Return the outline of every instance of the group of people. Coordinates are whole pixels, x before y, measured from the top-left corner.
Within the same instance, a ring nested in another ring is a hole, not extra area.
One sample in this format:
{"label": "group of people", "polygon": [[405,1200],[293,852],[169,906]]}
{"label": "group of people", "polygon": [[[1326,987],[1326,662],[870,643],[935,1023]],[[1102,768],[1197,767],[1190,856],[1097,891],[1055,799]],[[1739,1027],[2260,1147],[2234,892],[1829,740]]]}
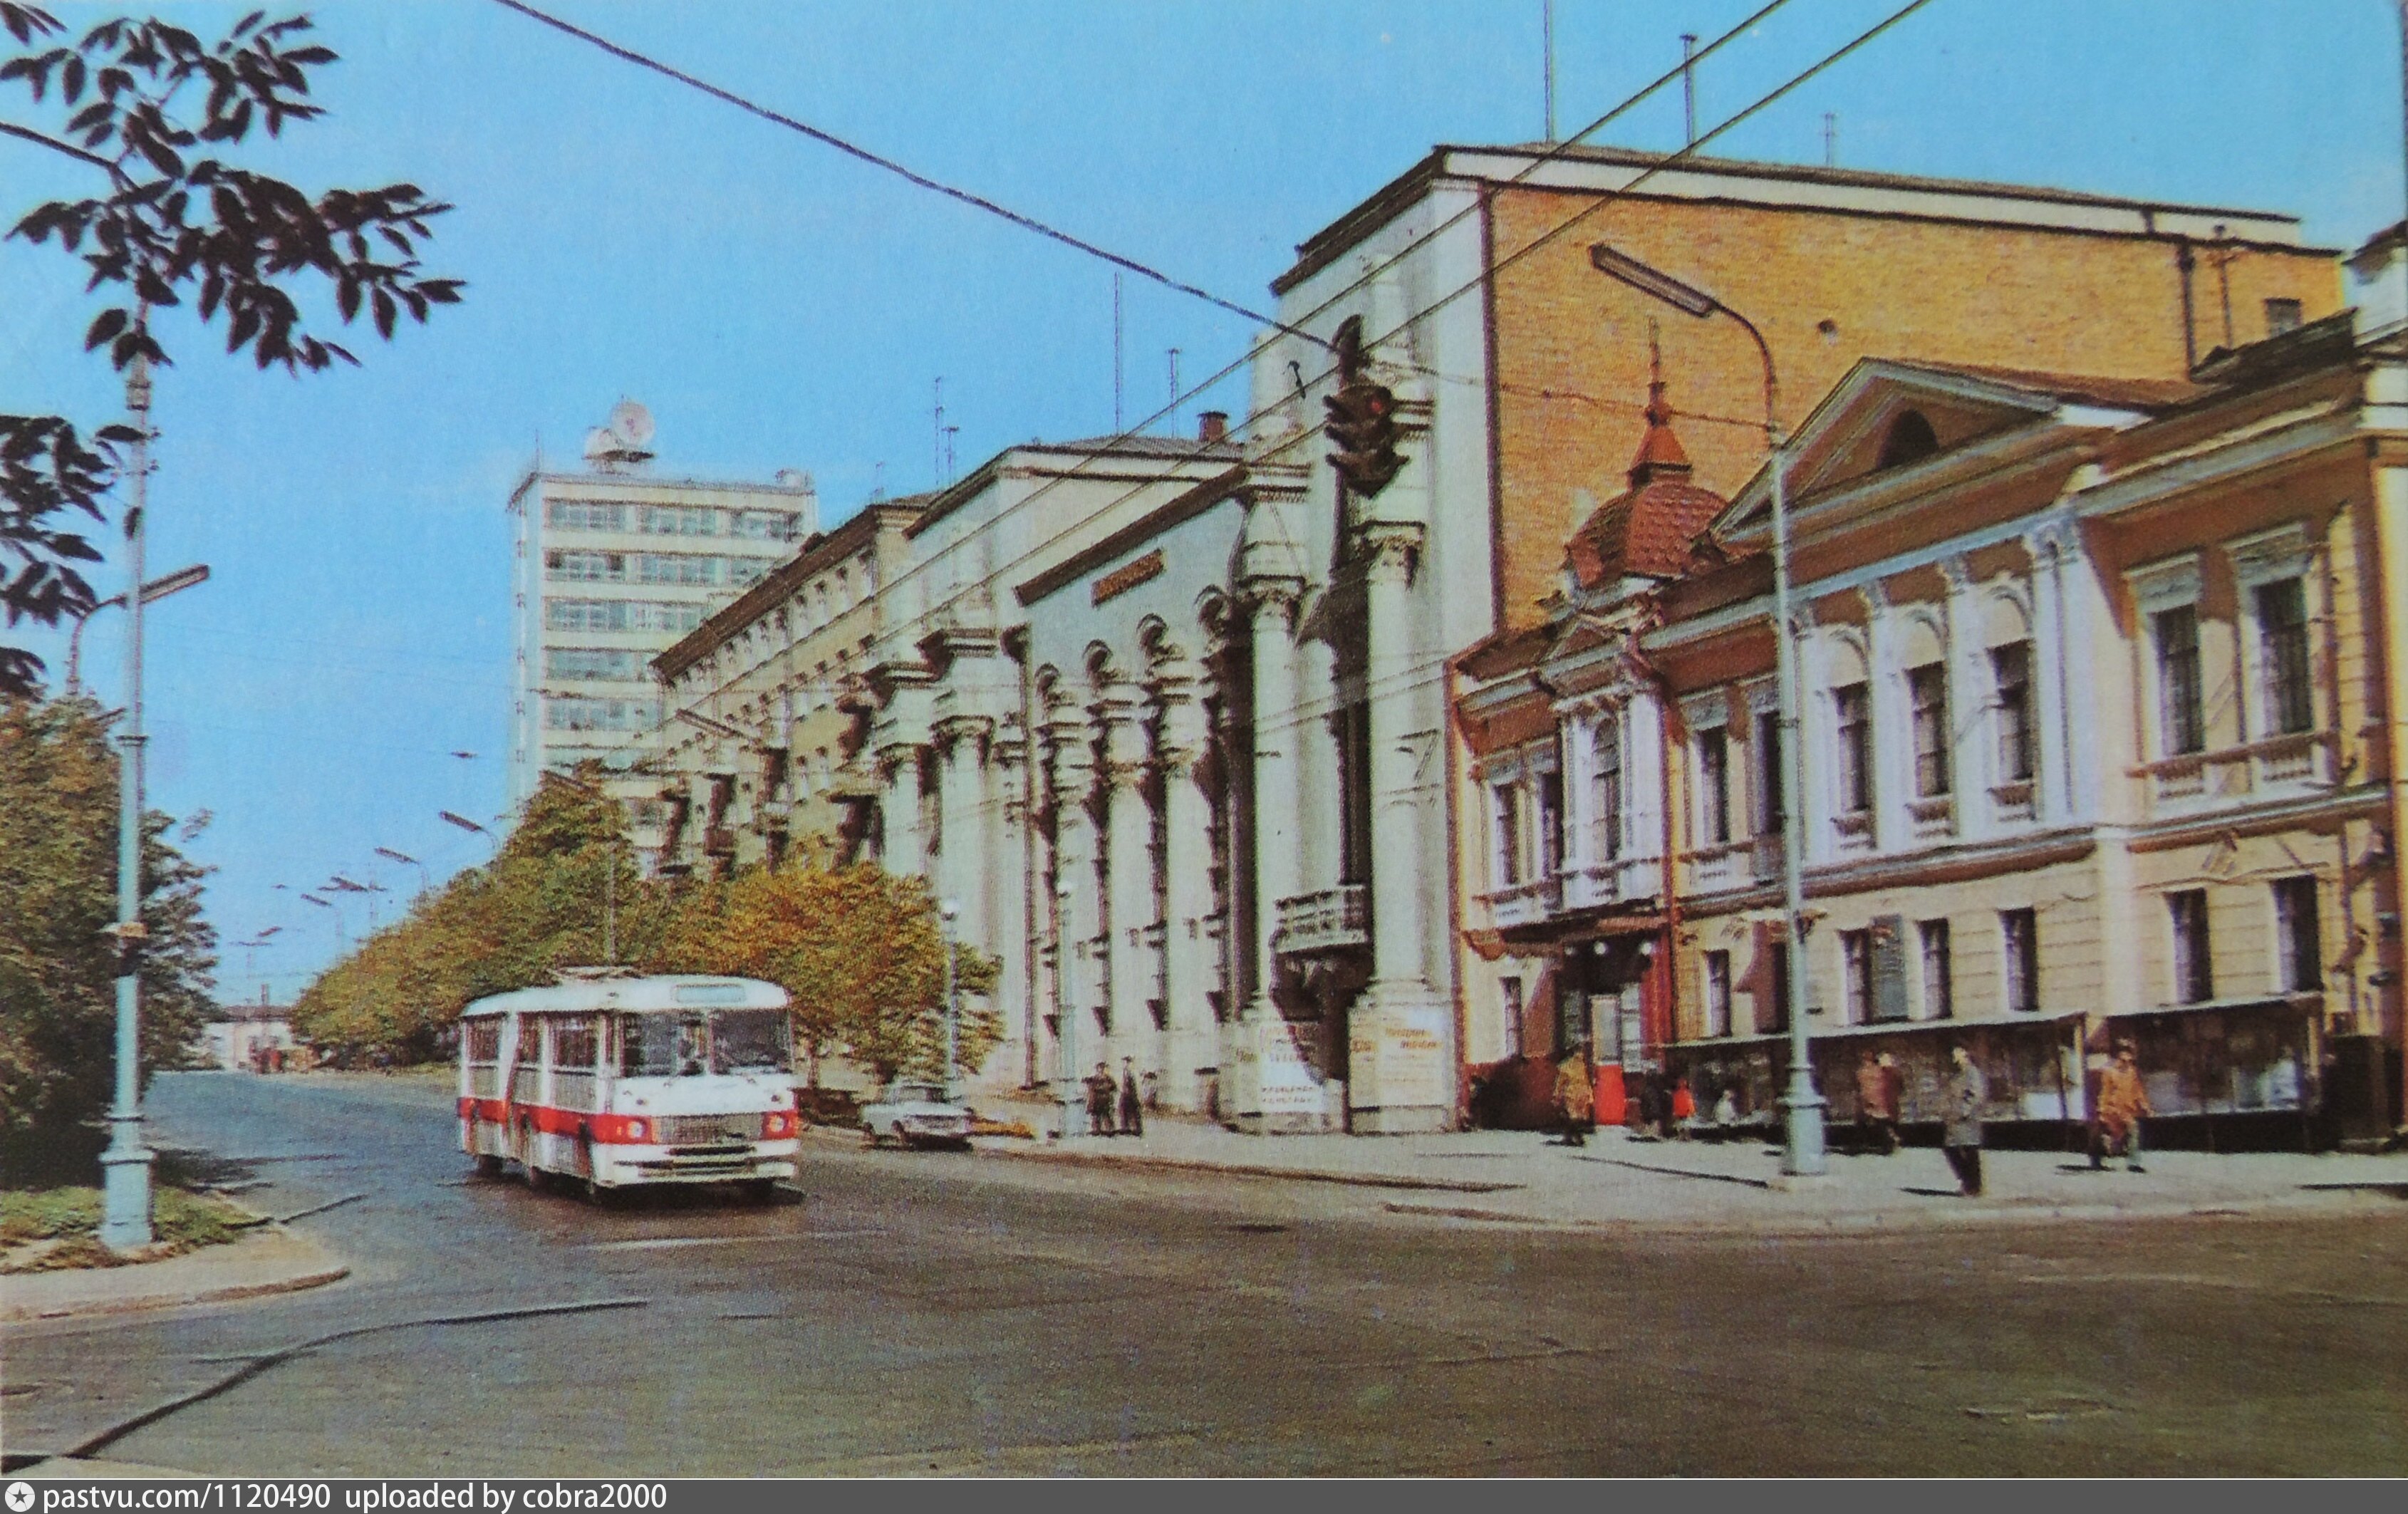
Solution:
{"label": "group of people", "polygon": [[1154,1072],[1148,1071],[1140,1078],[1134,1067],[1133,1059],[1125,1057],[1121,1076],[1115,1080],[1107,1063],[1098,1061],[1094,1073],[1083,1080],[1090,1136],[1142,1136],[1145,1110],[1153,1101]]}
{"label": "group of people", "polygon": [[[2154,1114],[2137,1063],[2137,1049],[2128,1041],[2118,1045],[2111,1064],[2101,1071],[2088,1132],[2088,1160],[2093,1170],[2102,1168],[2110,1157],[2121,1156],[2130,1172],[2142,1172],[2142,1120]],[[1951,1071],[1943,1089],[1943,1151],[1966,1196],[1979,1196],[1982,1192],[1983,1110],[1988,1097],[1988,1081],[1963,1044],[1950,1049]],[[1865,1098],[1870,1085],[1878,1096],[1871,1121],[1877,1129],[1886,1110],[1888,1150],[1895,1150],[1899,1094],[1903,1087],[1885,1055],[1877,1062],[1868,1057],[1858,1067],[1859,1121],[1866,1121]]]}

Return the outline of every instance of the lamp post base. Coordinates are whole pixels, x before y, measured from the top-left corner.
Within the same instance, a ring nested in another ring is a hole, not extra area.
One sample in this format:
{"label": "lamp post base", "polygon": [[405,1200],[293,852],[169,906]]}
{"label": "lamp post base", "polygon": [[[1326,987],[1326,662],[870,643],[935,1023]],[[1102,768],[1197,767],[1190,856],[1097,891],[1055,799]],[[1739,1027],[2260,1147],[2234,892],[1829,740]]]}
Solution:
{"label": "lamp post base", "polygon": [[141,1143],[141,1116],[112,1116],[113,1141],[100,1157],[104,1171],[104,1212],[99,1239],[111,1250],[122,1251],[149,1245],[154,1240],[152,1222],[152,1166],[156,1154]]}
{"label": "lamp post base", "polygon": [[1810,1078],[1794,1078],[1780,1102],[1784,1122],[1784,1140],[1782,1165],[1783,1176],[1792,1178],[1818,1177],[1827,1172],[1825,1112],[1828,1104],[1813,1087]]}

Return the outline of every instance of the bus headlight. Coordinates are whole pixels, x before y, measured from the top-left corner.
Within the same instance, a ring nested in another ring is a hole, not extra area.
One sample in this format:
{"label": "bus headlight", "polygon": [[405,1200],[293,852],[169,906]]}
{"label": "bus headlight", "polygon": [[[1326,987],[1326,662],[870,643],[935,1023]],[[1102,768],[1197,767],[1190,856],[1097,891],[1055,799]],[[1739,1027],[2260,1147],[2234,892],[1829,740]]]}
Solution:
{"label": "bus headlight", "polygon": [[796,1116],[793,1110],[770,1110],[764,1113],[762,1124],[762,1139],[779,1139],[792,1137],[797,1134]]}

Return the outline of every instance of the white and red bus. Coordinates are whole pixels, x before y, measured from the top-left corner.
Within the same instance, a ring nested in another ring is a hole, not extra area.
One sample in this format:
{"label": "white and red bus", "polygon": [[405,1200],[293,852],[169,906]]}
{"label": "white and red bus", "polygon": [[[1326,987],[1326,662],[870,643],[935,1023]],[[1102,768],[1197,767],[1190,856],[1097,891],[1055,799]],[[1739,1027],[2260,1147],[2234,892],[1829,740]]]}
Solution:
{"label": "white and red bus", "polygon": [[759,1200],[796,1173],[800,1132],[792,1068],[788,994],[775,984],[744,978],[682,975],[639,976],[627,969],[562,969],[555,983],[495,995],[471,1003],[461,1019],[458,1097],[461,1145],[488,1177],[515,1161],[538,1190],[560,1178],[579,1181],[596,1199],[613,1190],[660,1183],[736,1182]]}

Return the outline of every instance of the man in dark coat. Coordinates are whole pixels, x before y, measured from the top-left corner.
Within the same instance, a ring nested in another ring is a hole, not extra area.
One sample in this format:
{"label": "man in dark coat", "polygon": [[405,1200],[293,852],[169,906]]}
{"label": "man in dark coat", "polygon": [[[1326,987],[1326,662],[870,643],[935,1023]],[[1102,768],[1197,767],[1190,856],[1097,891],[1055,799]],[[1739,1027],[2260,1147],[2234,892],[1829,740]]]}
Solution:
{"label": "man in dark coat", "polygon": [[1133,1065],[1133,1059],[1125,1057],[1118,1093],[1119,1109],[1119,1134],[1142,1136],[1143,1132],[1143,1105],[1139,1078]]}
{"label": "man in dark coat", "polygon": [[1943,1091],[1943,1144],[1945,1155],[1966,1196],[1980,1196],[1983,1191],[1981,1152],[1983,1142],[1983,1109],[1987,1098],[1987,1080],[1962,1043],[1950,1047],[1952,1068]]}
{"label": "man in dark coat", "polygon": [[1113,1120],[1113,1105],[1115,1083],[1106,1063],[1098,1062],[1094,1074],[1084,1080],[1090,1136],[1111,1136],[1114,1134]]}

